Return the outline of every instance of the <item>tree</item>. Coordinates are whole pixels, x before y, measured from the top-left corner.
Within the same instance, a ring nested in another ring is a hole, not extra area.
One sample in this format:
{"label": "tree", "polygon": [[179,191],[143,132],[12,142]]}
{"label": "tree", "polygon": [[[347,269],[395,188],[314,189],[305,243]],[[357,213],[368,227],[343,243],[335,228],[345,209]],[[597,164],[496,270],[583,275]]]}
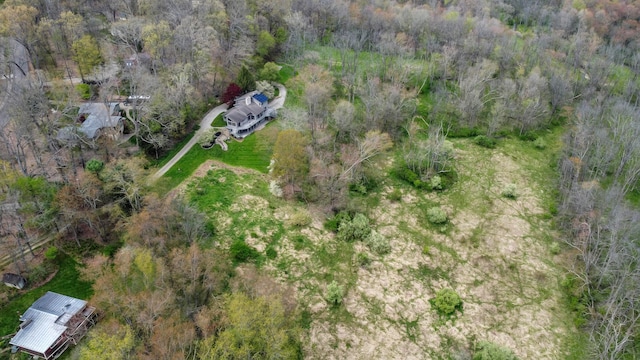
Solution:
{"label": "tree", "polygon": [[274,48],[276,44],[276,40],[269,32],[265,31],[261,31],[258,36],[256,47],[256,53],[260,56],[264,58],[268,56]]}
{"label": "tree", "polygon": [[278,80],[279,72],[281,67],[273,62],[268,62],[266,63],[265,63],[262,69],[259,74],[259,78],[262,80],[269,81],[274,81]]}
{"label": "tree", "polygon": [[91,172],[98,176],[101,171],[102,171],[104,167],[104,163],[101,161],[94,159],[90,159],[86,164],[86,169]]}
{"label": "tree", "polygon": [[246,66],[242,66],[242,67],[237,77],[236,82],[241,89],[244,93],[255,90],[255,80],[252,74]]}
{"label": "tree", "polygon": [[126,325],[122,325],[115,321],[109,321],[98,325],[88,333],[88,339],[82,342],[80,346],[73,352],[79,354],[80,359],[87,359],[98,358],[108,360],[117,360],[129,357],[135,345],[135,335],[131,328]]}
{"label": "tree", "polygon": [[286,314],[280,302],[274,299],[262,297],[250,298],[242,293],[234,293],[226,297],[225,305],[228,321],[226,326],[216,339],[210,338],[205,340],[201,349],[202,359],[228,359],[232,360],[251,359],[293,359],[298,357],[300,347],[298,338],[300,331],[292,317]]}
{"label": "tree", "polygon": [[265,81],[257,81],[256,84],[256,90],[262,93],[270,99],[274,97],[275,93],[275,89],[274,88],[269,82]]}
{"label": "tree", "polygon": [[86,74],[87,76],[96,67],[103,62],[103,61],[99,46],[96,40],[90,35],[85,35],[78,40],[73,42],[72,47],[74,61],[78,64],[78,68],[83,82]]}
{"label": "tree", "polygon": [[273,157],[272,175],[284,183],[285,187],[285,193],[291,195],[299,189],[299,186],[303,180],[308,170],[308,157],[305,149],[307,141],[302,134],[297,131],[292,129],[280,131],[274,146]]}
{"label": "tree", "polygon": [[230,83],[227,87],[221,99],[222,102],[230,105],[234,100],[237,97],[243,94],[242,88],[238,85],[235,83]]}

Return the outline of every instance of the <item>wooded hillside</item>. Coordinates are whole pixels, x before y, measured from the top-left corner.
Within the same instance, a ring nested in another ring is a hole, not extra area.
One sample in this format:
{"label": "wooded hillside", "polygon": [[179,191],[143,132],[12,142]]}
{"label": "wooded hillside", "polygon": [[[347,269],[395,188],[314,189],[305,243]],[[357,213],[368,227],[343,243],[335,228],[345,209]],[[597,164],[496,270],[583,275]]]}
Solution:
{"label": "wooded hillside", "polygon": [[[19,324],[16,314],[46,281],[60,292],[79,284],[79,292],[105,314],[104,321],[72,353],[73,358],[274,358],[438,358],[467,359],[556,358],[633,359],[639,356],[640,212],[640,8],[636,1],[580,0],[567,1],[481,0],[377,1],[322,0],[64,0],[4,0],[0,10],[0,262],[30,280],[30,291],[1,290],[0,336],[13,333]],[[148,175],[166,163],[193,136],[207,111],[256,88],[272,100],[282,95],[278,83],[286,87],[286,100],[275,121],[242,141],[230,140],[228,152],[195,146],[156,183]],[[101,126],[97,133],[86,131],[86,104],[103,105],[119,125]]]}

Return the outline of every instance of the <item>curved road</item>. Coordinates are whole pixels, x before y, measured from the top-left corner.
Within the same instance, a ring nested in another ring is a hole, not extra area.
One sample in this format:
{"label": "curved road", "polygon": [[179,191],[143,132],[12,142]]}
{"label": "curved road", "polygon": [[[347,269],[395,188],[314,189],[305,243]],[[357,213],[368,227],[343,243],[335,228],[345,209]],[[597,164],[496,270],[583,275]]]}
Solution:
{"label": "curved road", "polygon": [[[151,183],[161,177],[186,154],[198,141],[201,134],[210,129],[211,124],[216,117],[227,110],[227,104],[223,104],[216,107],[207,113],[200,123],[200,128],[195,133],[188,143],[168,162],[154,174],[150,176]],[[279,90],[279,96],[273,99],[268,105],[270,108],[277,109],[283,107],[286,98],[287,92],[286,88],[280,84],[274,84]]]}

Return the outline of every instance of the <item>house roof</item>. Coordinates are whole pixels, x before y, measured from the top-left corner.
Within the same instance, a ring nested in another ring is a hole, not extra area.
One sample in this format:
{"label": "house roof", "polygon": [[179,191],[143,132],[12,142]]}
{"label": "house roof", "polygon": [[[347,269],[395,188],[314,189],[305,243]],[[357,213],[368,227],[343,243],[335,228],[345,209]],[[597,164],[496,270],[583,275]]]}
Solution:
{"label": "house roof", "polygon": [[264,110],[261,106],[257,104],[252,102],[251,104],[247,105],[240,105],[235,107],[228,111],[225,115],[227,118],[232,120],[236,122],[239,122],[246,119],[249,114],[257,115],[264,111]]}
{"label": "house roof", "polygon": [[254,99],[263,104],[268,102],[268,100],[267,96],[261,93],[257,93],[259,94],[253,95],[253,97]]}
{"label": "house roof", "polygon": [[66,325],[69,320],[86,306],[87,302],[83,300],[52,292],[48,292],[33,303],[31,307],[20,317],[21,324],[18,333],[10,340],[10,344],[39,353],[45,353],[59,338],[67,329]]}
{"label": "house roof", "polygon": [[3,276],[3,282],[15,285],[19,285],[22,282],[26,282],[25,278],[17,274],[11,273],[4,273]]}
{"label": "house roof", "polygon": [[87,115],[79,130],[84,133],[87,137],[91,139],[95,138],[97,131],[102,128],[107,127],[116,127],[121,119],[121,116],[112,116],[119,103],[84,103],[80,108],[78,113]]}

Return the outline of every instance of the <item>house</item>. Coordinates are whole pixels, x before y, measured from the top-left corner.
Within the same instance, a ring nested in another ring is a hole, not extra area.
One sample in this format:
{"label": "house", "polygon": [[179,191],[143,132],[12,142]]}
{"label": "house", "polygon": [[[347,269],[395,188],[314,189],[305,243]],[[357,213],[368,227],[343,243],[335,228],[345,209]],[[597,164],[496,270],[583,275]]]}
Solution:
{"label": "house", "polygon": [[143,65],[147,67],[151,65],[152,60],[151,56],[147,53],[137,53],[124,60],[125,69],[126,68],[131,68],[135,67],[139,65]]}
{"label": "house", "polygon": [[86,135],[90,139],[96,139],[103,135],[107,136],[115,140],[121,136],[124,130],[124,118],[120,116],[120,104],[115,102],[109,103],[101,103],[85,103],[81,105],[78,112],[79,116],[79,121],[82,123],[78,130]]}
{"label": "house", "polygon": [[12,352],[22,351],[36,357],[40,357],[46,360],[57,358],[68,348],[69,344],[76,344],[97,321],[97,314],[94,307],[87,306],[86,301],[52,292],[48,292],[34,302],[20,318],[20,329],[9,342],[12,347]]}
{"label": "house", "polygon": [[10,273],[7,273],[3,274],[3,282],[6,286],[13,287],[20,290],[24,288],[26,285],[26,279],[23,277],[17,274]]}
{"label": "house", "polygon": [[256,91],[253,91],[235,99],[233,107],[224,114],[224,119],[226,123],[231,135],[237,138],[243,138],[251,134],[263,124],[275,116],[275,110],[268,107],[268,98],[263,94]]}

